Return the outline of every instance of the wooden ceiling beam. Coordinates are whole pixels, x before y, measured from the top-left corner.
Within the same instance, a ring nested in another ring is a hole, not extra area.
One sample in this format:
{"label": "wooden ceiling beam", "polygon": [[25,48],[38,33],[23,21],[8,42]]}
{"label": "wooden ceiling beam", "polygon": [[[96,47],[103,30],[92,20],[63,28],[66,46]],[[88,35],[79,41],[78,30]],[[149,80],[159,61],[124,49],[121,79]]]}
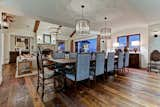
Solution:
{"label": "wooden ceiling beam", "polygon": [[99,34],[97,37],[97,52],[100,52],[101,46],[100,48],[101,40],[101,36]]}
{"label": "wooden ceiling beam", "polygon": [[40,22],[41,21],[37,20],[36,19],[33,31],[34,32],[36,33],[38,29]]}
{"label": "wooden ceiling beam", "polygon": [[76,32],[76,30],[74,30],[70,36],[71,39]]}

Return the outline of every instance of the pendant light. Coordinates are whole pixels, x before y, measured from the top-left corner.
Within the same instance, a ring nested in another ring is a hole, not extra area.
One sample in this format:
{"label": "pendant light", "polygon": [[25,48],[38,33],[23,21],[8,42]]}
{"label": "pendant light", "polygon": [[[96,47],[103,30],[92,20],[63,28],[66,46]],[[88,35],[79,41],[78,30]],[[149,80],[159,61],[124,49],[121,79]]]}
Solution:
{"label": "pendant light", "polygon": [[84,18],[83,9],[86,7],[83,5],[81,5],[82,11],[82,15],[81,19],[77,20],[76,23],[76,31],[77,35],[84,36],[89,35],[90,31],[90,21]]}
{"label": "pendant light", "polygon": [[111,28],[107,27],[106,25],[107,21],[107,17],[103,18],[105,19],[105,27],[100,30],[100,35],[101,33],[102,38],[110,38],[111,36]]}

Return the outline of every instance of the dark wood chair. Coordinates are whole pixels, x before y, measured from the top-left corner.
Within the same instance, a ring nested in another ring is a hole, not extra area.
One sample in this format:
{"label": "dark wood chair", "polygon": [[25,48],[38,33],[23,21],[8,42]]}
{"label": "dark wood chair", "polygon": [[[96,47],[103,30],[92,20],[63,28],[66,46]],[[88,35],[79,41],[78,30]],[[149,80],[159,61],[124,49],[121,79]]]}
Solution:
{"label": "dark wood chair", "polygon": [[160,52],[158,50],[154,50],[151,54],[150,57],[150,61],[148,65],[148,71],[151,71],[151,69],[155,69],[160,71]]}
{"label": "dark wood chair", "polygon": [[45,49],[44,50],[43,48],[42,53],[44,56],[51,55],[53,54],[53,50],[52,50],[48,48]]}
{"label": "dark wood chair", "polygon": [[[42,89],[41,98],[43,102],[43,99],[45,91],[45,87],[51,85],[52,83],[54,88],[55,88],[55,84],[56,80],[55,78],[58,78],[56,77],[61,76],[61,73],[57,72],[55,69],[51,70],[47,68],[50,66],[55,66],[53,65],[45,65],[42,58],[42,54],[40,48],[39,48],[37,56],[38,73],[37,88],[37,93],[39,89],[40,86]],[[48,81],[51,80],[53,81]]]}

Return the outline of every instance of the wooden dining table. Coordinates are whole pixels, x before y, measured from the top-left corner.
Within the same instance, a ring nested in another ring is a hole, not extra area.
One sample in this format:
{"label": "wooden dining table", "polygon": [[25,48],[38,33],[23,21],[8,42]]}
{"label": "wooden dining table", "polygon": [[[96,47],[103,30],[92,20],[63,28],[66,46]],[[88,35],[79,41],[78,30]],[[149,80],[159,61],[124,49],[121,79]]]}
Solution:
{"label": "wooden dining table", "polygon": [[47,60],[54,62],[54,63],[65,64],[76,63],[76,59],[66,59],[68,58],[60,59],[56,59],[50,58]]}
{"label": "wooden dining table", "polygon": [[[72,59],[66,58],[60,59],[48,58],[48,60],[54,62],[54,63],[63,64],[69,64],[76,63],[76,59]],[[92,59],[89,61],[93,62],[97,60],[95,58],[90,58]],[[117,57],[119,56],[115,56],[115,59],[119,58]],[[107,60],[107,56],[105,59]]]}

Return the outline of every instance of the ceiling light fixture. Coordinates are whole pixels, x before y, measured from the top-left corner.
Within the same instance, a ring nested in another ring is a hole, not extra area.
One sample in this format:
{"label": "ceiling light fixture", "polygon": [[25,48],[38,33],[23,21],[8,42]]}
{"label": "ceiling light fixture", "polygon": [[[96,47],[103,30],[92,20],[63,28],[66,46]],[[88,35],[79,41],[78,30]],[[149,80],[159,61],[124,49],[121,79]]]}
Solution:
{"label": "ceiling light fixture", "polygon": [[111,28],[110,28],[106,26],[107,22],[107,17],[103,18],[105,19],[105,27],[100,30],[100,33],[103,39],[103,37],[106,38],[111,38]]}
{"label": "ceiling light fixture", "polygon": [[77,35],[84,36],[88,35],[90,32],[90,21],[84,18],[83,10],[85,6],[83,5],[81,5],[82,11],[82,18],[76,21],[76,31]]}

